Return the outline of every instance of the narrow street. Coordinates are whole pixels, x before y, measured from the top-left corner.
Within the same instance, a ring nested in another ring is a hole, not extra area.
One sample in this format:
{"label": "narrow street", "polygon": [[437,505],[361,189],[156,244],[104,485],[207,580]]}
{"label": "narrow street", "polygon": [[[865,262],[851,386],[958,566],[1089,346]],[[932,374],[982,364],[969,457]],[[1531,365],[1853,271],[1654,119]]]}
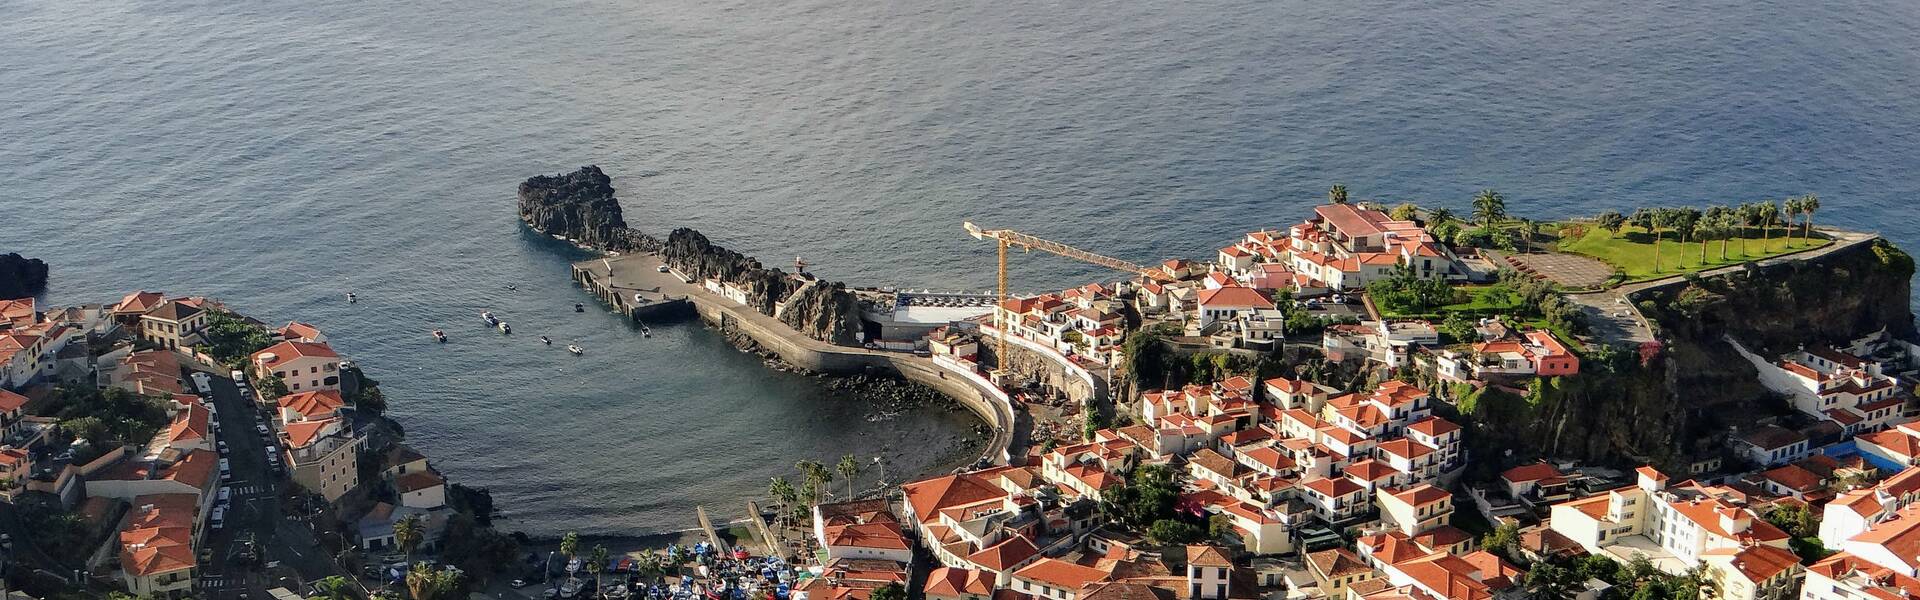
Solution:
{"label": "narrow street", "polygon": [[[266,589],[289,584],[298,593],[307,581],[331,575],[334,567],[304,522],[285,515],[280,496],[290,484],[268,464],[266,447],[279,444],[272,429],[261,435],[259,426],[271,427],[271,419],[249,398],[243,398],[231,379],[217,375],[213,380],[213,400],[218,412],[219,440],[227,444],[231,478],[222,483],[231,496],[222,528],[209,531],[203,544],[205,557],[199,587],[208,598],[266,598]],[[273,564],[288,567],[299,573],[299,582],[274,581]]]}

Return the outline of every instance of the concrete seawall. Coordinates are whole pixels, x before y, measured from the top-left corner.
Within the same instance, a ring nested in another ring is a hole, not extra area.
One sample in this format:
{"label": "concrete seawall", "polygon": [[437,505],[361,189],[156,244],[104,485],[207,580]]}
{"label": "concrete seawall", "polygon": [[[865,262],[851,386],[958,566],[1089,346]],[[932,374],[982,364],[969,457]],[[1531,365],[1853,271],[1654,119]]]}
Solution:
{"label": "concrete seawall", "polygon": [[[1004,394],[953,365],[945,365],[928,358],[909,354],[835,345],[804,336],[773,317],[714,294],[673,275],[659,272],[660,259],[647,255],[632,255],[574,263],[573,280],[632,318],[649,318],[638,311],[691,311],[702,320],[724,330],[737,331],[796,367],[828,374],[891,374],[928,386],[948,396],[979,416],[994,433],[981,457],[1002,465],[1024,454],[1023,436],[1014,435],[1027,427]],[[631,302],[635,293],[650,300],[644,303]]]}

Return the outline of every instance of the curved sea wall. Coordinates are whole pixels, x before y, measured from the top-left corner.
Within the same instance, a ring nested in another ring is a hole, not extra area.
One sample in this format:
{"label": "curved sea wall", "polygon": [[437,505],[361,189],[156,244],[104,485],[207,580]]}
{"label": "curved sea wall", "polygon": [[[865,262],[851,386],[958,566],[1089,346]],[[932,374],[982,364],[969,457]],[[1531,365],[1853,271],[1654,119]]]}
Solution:
{"label": "curved sea wall", "polygon": [[[519,187],[519,215],[534,230],[605,251],[654,255],[588,261],[574,265],[574,280],[626,310],[624,300],[635,290],[646,290],[691,306],[698,316],[730,336],[744,336],[764,350],[801,369],[834,375],[889,374],[931,387],[978,415],[994,432],[983,457],[1002,464],[1025,451],[1016,441],[1022,423],[1005,393],[965,367],[907,354],[872,350],[858,346],[860,326],[858,301],[842,282],[808,281],[762,264],[756,259],[718,245],[693,228],[674,229],[664,241],[628,228],[608,176],[592,165],[566,175],[533,177]],[[712,278],[743,291],[744,303],[714,295],[698,283]],[[663,265],[691,278],[692,282],[656,272],[655,265]],[[623,267],[617,276],[612,264],[630,265],[630,261],[647,261],[638,268]]]}

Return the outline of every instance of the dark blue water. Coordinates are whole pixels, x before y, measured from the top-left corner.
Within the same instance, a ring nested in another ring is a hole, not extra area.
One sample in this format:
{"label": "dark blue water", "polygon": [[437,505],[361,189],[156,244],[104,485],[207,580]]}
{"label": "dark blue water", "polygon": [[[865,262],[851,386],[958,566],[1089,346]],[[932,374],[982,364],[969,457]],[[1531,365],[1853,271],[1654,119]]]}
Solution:
{"label": "dark blue water", "polygon": [[[1578,4],[1508,1],[1350,3],[1279,0],[956,2],[673,0],[639,3],[475,0],[461,3],[128,1],[0,2],[0,247],[50,259],[56,302],[109,300],[131,287],[214,294],[261,316],[313,320],[384,381],[413,437],[457,480],[492,487],[519,524],[532,531],[652,532],[688,525],[693,501],[727,511],[795,459],[913,445],[921,430],[947,440],[959,419],[924,413],[868,424],[865,410],[794,378],[770,373],[694,327],[669,328],[644,341],[603,314],[572,315],[564,251],[522,233],[511,214],[513,185],[525,177],[597,162],[615,176],[632,224],[656,231],[687,224],[776,265],[803,254],[820,274],[864,283],[975,289],[992,285],[989,247],[961,235],[961,220],[1028,230],[1131,259],[1205,255],[1243,230],[1291,223],[1336,180],[1362,198],[1463,208],[1474,189],[1500,188],[1517,214],[1545,218],[1641,205],[1745,201],[1814,192],[1824,199],[1818,221],[1880,230],[1910,247],[1920,241],[1914,198],[1920,195],[1920,2],[1874,0],[1838,5],[1761,0],[1671,0]],[[1036,290],[1110,275],[1057,259],[1021,256],[1014,287]],[[517,326],[513,340],[481,331],[473,314],[491,307]],[[532,342],[542,332],[590,348],[577,360]],[[932,468],[933,457],[898,452],[901,470]],[[427,342],[432,326],[455,336],[445,348]],[[364,298],[352,307],[338,301],[349,288]]]}

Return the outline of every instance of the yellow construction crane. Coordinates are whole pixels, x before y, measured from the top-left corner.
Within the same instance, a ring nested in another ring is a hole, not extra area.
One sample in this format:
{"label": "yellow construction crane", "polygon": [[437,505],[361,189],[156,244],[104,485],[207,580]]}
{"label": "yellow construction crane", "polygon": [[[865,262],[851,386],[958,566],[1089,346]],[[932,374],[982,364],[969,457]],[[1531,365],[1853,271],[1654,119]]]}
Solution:
{"label": "yellow construction crane", "polygon": [[[1027,251],[1037,249],[1057,255],[1130,273],[1157,280],[1170,279],[1165,272],[1123,260],[1106,256],[1008,229],[982,229],[970,221],[963,223],[963,228],[976,239],[990,239],[997,242],[997,256],[998,260],[996,314],[1008,297],[1008,279],[1007,256],[1009,247],[1017,247]],[[998,361],[1005,361],[1007,356],[1006,325],[996,326],[996,356]],[[1004,368],[996,368],[996,374],[1004,374]]]}

